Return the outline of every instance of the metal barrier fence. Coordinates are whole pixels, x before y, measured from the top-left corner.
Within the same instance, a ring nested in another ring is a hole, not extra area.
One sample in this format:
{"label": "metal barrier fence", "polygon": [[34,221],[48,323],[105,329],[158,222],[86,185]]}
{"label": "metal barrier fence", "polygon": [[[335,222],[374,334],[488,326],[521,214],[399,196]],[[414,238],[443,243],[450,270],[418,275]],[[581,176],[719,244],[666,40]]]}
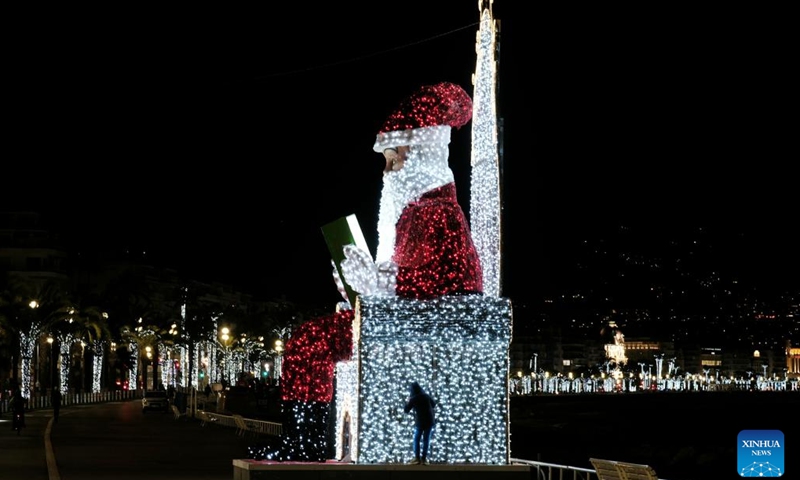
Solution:
{"label": "metal barrier fence", "polygon": [[523,465],[527,465],[531,467],[533,476],[537,480],[596,480],[599,478],[595,470],[583,468],[536,461],[512,458],[510,464]]}
{"label": "metal barrier fence", "polygon": [[[116,391],[109,391],[94,393],[79,393],[62,395],[61,408],[72,405],[91,404],[117,401],[121,401],[141,398],[141,394],[139,391],[120,390]],[[52,407],[50,395],[35,395],[30,398],[26,399],[26,410],[51,409]],[[11,411],[11,398],[6,398],[0,401],[0,413],[5,413]]]}
{"label": "metal barrier fence", "polygon": [[237,416],[244,424],[244,430],[242,434],[249,432],[259,435],[263,435],[280,436],[282,431],[282,424],[278,423],[248,418],[244,418],[240,416],[217,413],[208,411],[198,410],[196,417],[203,422],[237,429],[238,432],[242,427],[237,422]]}
{"label": "metal barrier fence", "polygon": [[531,467],[535,480],[597,480],[600,478],[596,470],[592,469],[562,465],[536,461],[512,458],[510,464],[527,465]]}

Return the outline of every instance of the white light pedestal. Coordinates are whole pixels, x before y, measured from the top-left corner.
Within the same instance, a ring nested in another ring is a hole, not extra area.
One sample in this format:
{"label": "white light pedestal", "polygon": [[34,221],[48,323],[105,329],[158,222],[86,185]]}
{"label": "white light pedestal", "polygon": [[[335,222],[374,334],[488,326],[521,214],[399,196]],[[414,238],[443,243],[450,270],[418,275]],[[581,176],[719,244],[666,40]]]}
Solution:
{"label": "white light pedestal", "polygon": [[356,300],[352,359],[336,365],[336,459],[360,464],[409,462],[413,458],[412,443],[415,417],[403,411],[411,382],[417,381],[438,403],[436,410],[437,421],[431,441],[429,460],[434,463],[507,465],[510,459],[510,435],[508,378],[509,372],[509,352],[512,329],[512,307],[509,299],[481,295],[444,296],[429,300],[400,299],[393,297],[359,296]]}

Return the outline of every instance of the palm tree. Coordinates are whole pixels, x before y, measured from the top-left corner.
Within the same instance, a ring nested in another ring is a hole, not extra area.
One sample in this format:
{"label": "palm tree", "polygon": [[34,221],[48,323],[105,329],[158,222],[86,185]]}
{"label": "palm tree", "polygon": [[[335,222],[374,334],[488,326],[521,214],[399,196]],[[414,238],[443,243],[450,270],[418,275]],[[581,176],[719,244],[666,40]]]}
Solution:
{"label": "palm tree", "polygon": [[[209,366],[213,365],[214,357],[212,346],[216,337],[216,319],[220,317],[219,306],[204,302],[196,298],[187,298],[186,309],[186,314],[181,335],[181,339],[188,352],[188,363],[182,367],[186,368],[185,386],[199,388],[198,376],[200,363],[200,359],[205,358],[209,359],[205,367],[205,375],[209,374]],[[211,382],[213,377],[206,380]]]}
{"label": "palm tree", "polygon": [[79,342],[81,346],[81,354],[80,383],[82,387],[85,371],[84,360],[85,346],[88,345],[92,354],[92,381],[91,392],[100,392],[100,378],[102,371],[102,364],[104,352],[104,343],[110,340],[111,336],[107,320],[107,314],[94,305],[80,305],[71,309],[66,322],[60,322],[56,327],[61,346],[62,361],[61,392],[68,393],[69,383],[70,352],[72,345]]}
{"label": "palm tree", "polygon": [[145,274],[136,270],[128,270],[114,278],[107,286],[102,295],[102,301],[103,311],[108,312],[108,325],[112,338],[119,338],[129,354],[125,362],[128,368],[129,390],[138,390],[138,379],[140,355],[140,346],[144,347],[137,328],[141,326],[138,320],[152,317],[155,310],[155,294],[152,284],[148,282]]}
{"label": "palm tree", "polygon": [[32,386],[32,361],[35,348],[43,333],[48,331],[52,325],[67,317],[69,309],[66,294],[58,283],[51,281],[40,281],[14,275],[4,277],[0,303],[0,317],[4,331],[11,336],[18,335],[19,343],[12,346],[12,382],[19,386],[25,398],[30,398]]}
{"label": "palm tree", "polygon": [[[137,320],[135,327],[123,326],[122,335],[123,340],[129,344],[129,350],[133,356],[131,381],[138,389],[137,382],[138,378],[136,375],[140,361],[145,366],[145,362],[152,363],[153,369],[153,389],[158,388],[158,367],[159,351],[162,351],[165,343],[165,337],[168,332],[168,330],[150,321],[146,321],[142,318]],[[146,381],[148,377],[142,376],[145,382],[144,389],[147,390]],[[142,356],[142,352],[146,352],[146,355]]]}

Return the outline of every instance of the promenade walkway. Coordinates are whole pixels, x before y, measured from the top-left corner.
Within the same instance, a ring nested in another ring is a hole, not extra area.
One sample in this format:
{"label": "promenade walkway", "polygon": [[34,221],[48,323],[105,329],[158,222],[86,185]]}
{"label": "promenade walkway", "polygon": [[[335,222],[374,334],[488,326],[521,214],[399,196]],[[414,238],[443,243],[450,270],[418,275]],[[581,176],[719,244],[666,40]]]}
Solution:
{"label": "promenade walkway", "polygon": [[[127,451],[127,458],[138,452],[157,463],[137,467],[125,466],[125,460],[113,462],[123,470],[115,474],[114,478],[124,478],[134,472],[142,479],[142,472],[135,472],[135,468],[147,470],[145,476],[151,480],[185,478],[169,471],[159,459],[157,453],[147,453],[153,447],[139,438],[121,435],[102,420],[97,428],[92,427],[92,421],[98,418],[93,409],[107,409],[110,404],[91,404],[87,405],[72,405],[61,409],[59,423],[53,425],[51,408],[26,411],[26,426],[19,435],[11,429],[11,413],[0,414],[0,480],[59,480],[92,479],[107,479],[109,464],[105,459]],[[174,460],[174,468],[188,471],[207,462],[209,451],[221,460],[243,457],[247,447],[256,441],[254,436],[239,436],[234,429],[221,425],[201,426],[199,419],[187,418],[175,419],[172,414],[151,413],[146,416],[166,428],[158,436],[173,439],[173,447],[164,453]],[[224,460],[224,466],[217,471],[209,469],[204,473],[193,472],[191,478],[227,480],[233,478],[231,460]],[[116,402],[120,407],[139,414],[140,407],[135,399]],[[97,446],[91,444],[99,437],[106,439]],[[203,452],[204,458],[196,459],[197,452]],[[87,463],[97,465],[84,471]]]}
{"label": "promenade walkway", "polygon": [[45,431],[52,414],[51,410],[26,411],[26,426],[19,435],[11,429],[11,412],[0,413],[0,480],[52,480],[48,473],[45,449]]}

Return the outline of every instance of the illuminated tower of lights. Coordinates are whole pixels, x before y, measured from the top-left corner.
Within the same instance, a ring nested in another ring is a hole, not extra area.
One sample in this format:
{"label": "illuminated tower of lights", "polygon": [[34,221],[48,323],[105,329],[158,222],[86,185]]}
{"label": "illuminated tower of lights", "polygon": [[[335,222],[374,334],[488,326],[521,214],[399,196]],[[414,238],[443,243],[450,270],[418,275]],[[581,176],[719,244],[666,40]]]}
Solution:
{"label": "illuminated tower of lights", "polygon": [[493,0],[479,0],[480,20],[480,28],[477,34],[476,50],[477,56],[476,68],[473,78],[474,91],[473,98],[472,149],[471,168],[470,219],[473,241],[480,258],[483,271],[484,294],[494,296],[501,296],[501,192],[500,165],[498,151],[498,127],[496,101],[497,71],[497,57],[496,59],[498,25],[492,14],[491,5]]}
{"label": "illuminated tower of lights", "polygon": [[481,20],[476,47],[478,59],[474,84],[471,210],[473,239],[482,260],[484,295],[445,296],[427,300],[364,295],[357,296],[354,308],[352,359],[336,364],[336,459],[363,463],[406,463],[414,457],[409,444],[414,432],[413,415],[404,413],[403,407],[409,395],[408,387],[414,380],[437,400],[437,422],[429,457],[433,463],[463,463],[505,465],[510,463],[510,436],[508,379],[512,318],[511,301],[500,297],[499,206],[499,184],[494,89],[495,76],[494,43],[495,27],[489,1],[479,1]]}

